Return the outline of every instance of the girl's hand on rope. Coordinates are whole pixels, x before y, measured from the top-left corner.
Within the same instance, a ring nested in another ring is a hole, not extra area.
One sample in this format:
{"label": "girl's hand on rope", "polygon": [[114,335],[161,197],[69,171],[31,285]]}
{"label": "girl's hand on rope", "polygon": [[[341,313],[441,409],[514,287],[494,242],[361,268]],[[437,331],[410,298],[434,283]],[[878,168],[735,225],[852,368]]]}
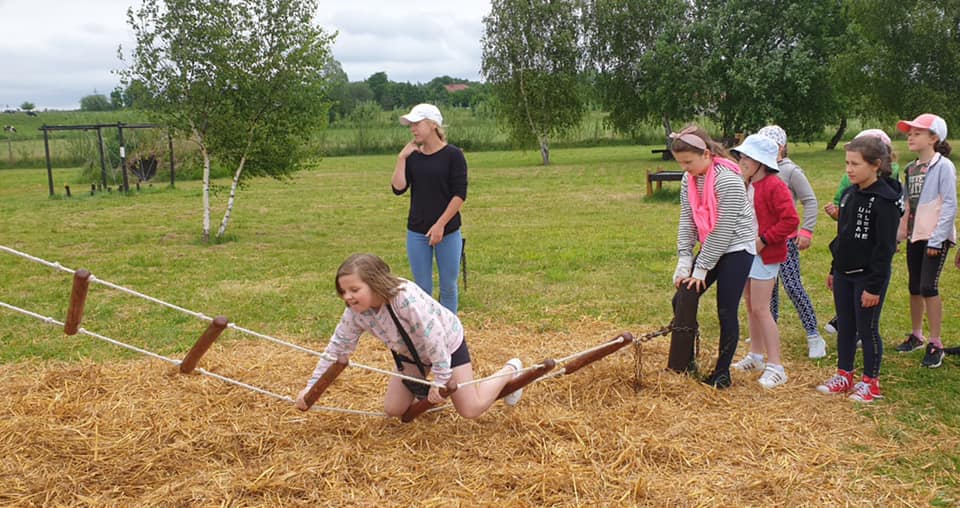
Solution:
{"label": "girl's hand on rope", "polygon": [[440,394],[438,386],[432,385],[429,390],[427,398],[429,402],[436,405],[441,403],[445,400]]}
{"label": "girl's hand on rope", "polygon": [[295,406],[301,411],[305,411],[309,409],[305,401],[305,396],[309,391],[309,386],[300,391],[295,402]]}

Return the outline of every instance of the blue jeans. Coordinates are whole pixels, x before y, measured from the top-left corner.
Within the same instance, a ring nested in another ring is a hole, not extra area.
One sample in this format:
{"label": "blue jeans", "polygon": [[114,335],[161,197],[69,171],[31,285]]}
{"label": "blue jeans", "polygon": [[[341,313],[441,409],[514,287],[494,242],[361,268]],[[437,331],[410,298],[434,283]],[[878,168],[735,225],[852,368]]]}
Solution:
{"label": "blue jeans", "polygon": [[407,253],[415,283],[428,294],[433,295],[433,258],[436,257],[439,275],[440,295],[439,301],[441,305],[456,314],[458,309],[458,281],[460,261],[462,252],[462,236],[459,229],[444,236],[440,243],[431,247],[427,235],[407,230]]}

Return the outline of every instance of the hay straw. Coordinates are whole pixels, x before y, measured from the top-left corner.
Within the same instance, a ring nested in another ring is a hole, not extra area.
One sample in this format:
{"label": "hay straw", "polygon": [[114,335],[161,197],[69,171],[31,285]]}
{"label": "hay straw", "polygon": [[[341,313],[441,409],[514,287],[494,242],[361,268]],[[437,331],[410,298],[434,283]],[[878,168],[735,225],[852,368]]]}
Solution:
{"label": "hay straw", "polygon": [[[786,362],[791,379],[787,386],[765,392],[750,375],[736,375],[732,389],[717,392],[688,377],[665,372],[668,339],[646,343],[642,391],[631,388],[634,365],[630,347],[572,374],[530,386],[515,409],[499,403],[478,420],[465,420],[449,410],[424,415],[408,425],[393,419],[298,411],[288,404],[196,374],[180,376],[173,367],[151,359],[104,363],[24,363],[2,366],[0,377],[4,393],[0,407],[0,505],[58,505],[224,505],[549,506],[594,505],[687,506],[821,506],[926,505],[936,493],[937,475],[925,484],[908,484],[877,473],[879,463],[894,464],[906,444],[914,453],[935,452],[935,446],[956,446],[956,432],[945,431],[936,445],[884,436],[877,428],[893,411],[882,406],[865,414],[846,401],[817,394],[812,387],[830,372],[803,359]],[[478,377],[495,372],[508,357],[521,356],[527,364],[589,348],[616,336],[621,331],[606,323],[586,320],[573,324],[571,332],[540,334],[517,328],[486,326],[468,335]],[[316,358],[261,342],[241,341],[215,345],[200,363],[204,369],[282,394],[294,395],[309,376]],[[380,412],[386,377],[357,369],[347,369],[320,399],[322,405]],[[390,357],[375,339],[365,338],[354,358],[358,362],[390,368]],[[700,363],[709,363],[716,351],[706,339]]]}

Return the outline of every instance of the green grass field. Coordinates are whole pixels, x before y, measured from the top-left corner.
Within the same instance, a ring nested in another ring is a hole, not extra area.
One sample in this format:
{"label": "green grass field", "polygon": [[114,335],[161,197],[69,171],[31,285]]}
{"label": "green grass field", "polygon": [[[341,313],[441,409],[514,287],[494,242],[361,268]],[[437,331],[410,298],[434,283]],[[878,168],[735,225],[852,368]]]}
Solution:
{"label": "green grass field", "polygon": [[[343,304],[332,289],[336,266],[353,251],[379,253],[400,275],[410,277],[403,247],[407,197],[395,197],[388,188],[394,155],[325,158],[288,181],[256,180],[240,193],[225,243],[210,245],[200,243],[201,197],[199,182],[178,182],[176,189],[157,184],[138,193],[48,198],[44,169],[0,170],[0,244],[73,268],[87,268],[97,277],[211,316],[222,314],[244,327],[322,347],[336,323]],[[471,187],[464,211],[464,235],[467,240],[467,288],[461,287],[461,313],[466,329],[516,328],[543,333],[567,331],[586,318],[611,323],[625,330],[651,329],[670,321],[671,276],[675,261],[678,183],[668,183],[654,198],[645,198],[644,170],[677,168],[650,152],[655,146],[555,149],[551,167],[540,166],[538,152],[467,152]],[[960,404],[953,394],[960,378],[960,360],[950,356],[939,370],[920,369],[921,351],[902,356],[892,349],[910,328],[903,253],[898,254],[881,324],[887,347],[883,362],[884,410],[861,409],[888,436],[912,438],[919,433],[954,444],[960,434]],[[186,352],[205,325],[197,319],[94,284],[88,299],[83,324],[99,333],[165,354]],[[60,329],[0,308],[0,362],[91,359],[112,360],[134,356],[109,345],[80,338],[65,338]],[[62,321],[67,309],[71,278],[66,274],[0,251],[0,300]],[[946,506],[960,501],[960,450],[948,445],[937,452],[878,457],[870,467],[878,474],[917,482],[917,489],[935,489],[934,504]],[[824,283],[834,222],[821,211],[812,248],[801,255],[804,280],[822,323],[832,315],[831,297]],[[843,151],[825,152],[820,145],[792,145],[792,158],[805,169],[822,204],[832,196],[843,166]],[[960,346],[960,271],[948,264],[940,281],[945,303],[944,341]],[[783,299],[780,326],[787,365],[807,364],[805,336],[791,305]],[[701,306],[702,339],[714,344],[718,332],[712,291]],[[830,356],[816,363],[826,379],[835,369],[835,345],[828,335]],[[57,182],[74,181],[79,169],[56,170]],[[222,216],[226,195],[217,195],[214,204],[214,223]],[[901,160],[910,157],[900,143]]]}

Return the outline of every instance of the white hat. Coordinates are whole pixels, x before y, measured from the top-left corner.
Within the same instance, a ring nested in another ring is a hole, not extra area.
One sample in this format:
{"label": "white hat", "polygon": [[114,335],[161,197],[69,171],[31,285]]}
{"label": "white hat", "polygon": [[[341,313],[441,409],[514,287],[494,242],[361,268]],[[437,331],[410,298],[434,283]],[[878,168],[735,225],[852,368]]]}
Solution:
{"label": "white hat", "polygon": [[884,131],[880,129],[873,128],[864,130],[857,134],[854,139],[866,136],[874,137],[880,139],[888,148],[892,146],[891,139]]}
{"label": "white hat", "polygon": [[437,107],[431,104],[422,103],[413,107],[409,113],[400,117],[400,123],[403,125],[409,125],[420,121],[426,119],[433,121],[439,126],[442,126],[442,121],[443,121],[441,113]]}
{"label": "white hat", "polygon": [[777,143],[780,147],[786,146],[787,142],[787,134],[779,125],[769,125],[760,129],[757,134],[768,137]]}
{"label": "white hat", "polygon": [[934,114],[925,113],[918,116],[912,121],[901,120],[897,124],[898,131],[909,132],[911,127],[929,130],[938,137],[941,142],[947,140],[947,125],[944,119]]}
{"label": "white hat", "polygon": [[779,147],[776,142],[768,137],[758,134],[752,134],[745,139],[742,144],[732,149],[733,152],[737,152],[759,162],[767,167],[771,171],[779,171],[777,158],[779,151]]}

